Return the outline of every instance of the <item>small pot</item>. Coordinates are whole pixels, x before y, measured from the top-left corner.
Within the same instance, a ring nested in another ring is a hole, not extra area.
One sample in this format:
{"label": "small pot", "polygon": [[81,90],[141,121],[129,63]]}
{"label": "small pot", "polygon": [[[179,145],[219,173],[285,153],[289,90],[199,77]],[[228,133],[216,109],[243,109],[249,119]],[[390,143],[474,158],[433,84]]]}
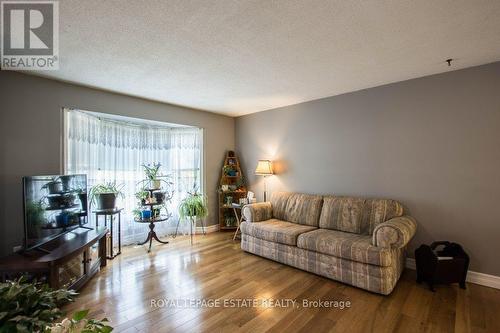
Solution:
{"label": "small pot", "polygon": [[64,227],[68,225],[70,220],[70,216],[66,213],[62,213],[58,215],[55,218],[57,226],[58,227]]}
{"label": "small pot", "polygon": [[69,194],[62,196],[62,203],[64,207],[72,207],[74,204],[75,196],[72,194]]}
{"label": "small pot", "polygon": [[49,208],[54,209],[61,208],[59,207],[64,206],[64,197],[60,196],[49,196],[47,197]]}
{"label": "small pot", "polygon": [[64,175],[59,177],[60,180],[62,185],[62,190],[65,191],[69,191],[71,188],[70,184],[73,177],[74,176],[68,175]]}
{"label": "small pot", "polygon": [[114,193],[102,193],[97,195],[97,203],[98,207],[96,207],[100,210],[110,210],[115,208],[116,204],[116,194]]}
{"label": "small pot", "polygon": [[74,214],[69,214],[68,217],[68,224],[70,225],[74,225],[79,223],[79,219],[78,215]]}
{"label": "small pot", "polygon": [[49,194],[58,194],[62,192],[63,190],[62,183],[58,181],[52,181],[46,184],[47,191],[48,189]]}
{"label": "small pot", "polygon": [[144,219],[150,219],[151,217],[151,213],[153,213],[149,210],[144,210],[142,211],[141,212],[141,218]]}
{"label": "small pot", "polygon": [[161,187],[161,180],[157,179],[153,179],[155,180],[151,180],[151,185],[152,189],[160,189]]}
{"label": "small pot", "polygon": [[163,192],[156,192],[155,191],[154,196],[156,200],[156,203],[160,204],[163,203],[165,197],[165,193]]}

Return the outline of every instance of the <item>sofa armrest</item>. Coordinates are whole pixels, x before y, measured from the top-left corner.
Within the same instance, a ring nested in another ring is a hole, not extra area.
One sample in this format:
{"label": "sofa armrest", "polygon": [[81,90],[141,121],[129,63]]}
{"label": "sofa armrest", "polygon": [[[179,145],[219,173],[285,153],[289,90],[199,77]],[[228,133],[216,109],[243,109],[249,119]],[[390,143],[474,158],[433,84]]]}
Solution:
{"label": "sofa armrest", "polygon": [[272,218],[272,206],[270,202],[263,202],[261,203],[256,203],[245,205],[242,209],[242,214],[247,222],[258,222],[267,220]]}
{"label": "sofa armrest", "polygon": [[402,216],[391,219],[376,226],[372,236],[372,242],[374,246],[389,248],[401,248],[405,247],[414,235],[417,227],[416,220],[409,216]]}

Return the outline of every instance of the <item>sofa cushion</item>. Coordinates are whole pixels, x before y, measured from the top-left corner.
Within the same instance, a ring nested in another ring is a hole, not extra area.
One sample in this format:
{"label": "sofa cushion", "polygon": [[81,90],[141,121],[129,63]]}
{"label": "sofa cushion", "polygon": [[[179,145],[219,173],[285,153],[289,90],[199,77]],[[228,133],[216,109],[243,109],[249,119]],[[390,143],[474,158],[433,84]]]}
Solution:
{"label": "sofa cushion", "polygon": [[390,249],[373,246],[372,241],[370,236],[356,234],[333,230],[322,229],[318,229],[310,232],[299,234],[297,241],[297,247],[354,261],[380,266],[389,266],[393,264],[393,253]]}
{"label": "sofa cushion", "polygon": [[322,196],[294,193],[289,196],[285,210],[285,220],[290,222],[317,227],[319,223],[319,218],[321,211],[323,200]]}
{"label": "sofa cushion", "polygon": [[241,233],[265,240],[294,246],[297,244],[297,238],[300,234],[317,229],[315,227],[302,225],[276,219],[271,219],[266,221],[256,223],[246,222],[241,222]]}
{"label": "sofa cushion", "polygon": [[319,223],[320,228],[344,231],[354,233],[361,233],[363,208],[365,200],[361,198],[332,196],[325,196],[323,199],[323,206]]}
{"label": "sofa cushion", "polygon": [[279,219],[281,220],[285,220],[285,212],[288,200],[292,193],[286,192],[274,192],[271,197],[270,201],[272,205],[272,212],[273,218]]}
{"label": "sofa cushion", "polygon": [[403,206],[398,202],[394,200],[388,199],[366,199],[364,204],[362,225],[361,232],[362,234],[372,235],[375,228],[378,225],[393,218],[403,216]]}
{"label": "sofa cushion", "polygon": [[320,217],[319,224],[320,228],[343,231],[348,232],[365,235],[372,235],[374,230],[377,225],[396,217],[402,216],[403,212],[403,207],[399,202],[389,199],[365,199],[357,197],[325,196],[323,199],[323,206]]}

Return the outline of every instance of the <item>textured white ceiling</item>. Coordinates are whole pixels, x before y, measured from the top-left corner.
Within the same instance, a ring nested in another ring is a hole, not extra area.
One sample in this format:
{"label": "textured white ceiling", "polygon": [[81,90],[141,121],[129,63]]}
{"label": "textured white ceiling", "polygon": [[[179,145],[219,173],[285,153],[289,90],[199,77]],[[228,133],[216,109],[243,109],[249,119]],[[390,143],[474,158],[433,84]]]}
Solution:
{"label": "textured white ceiling", "polygon": [[[200,0],[154,1],[124,0],[60,0],[60,70],[35,74],[103,89],[160,101],[236,116],[408,79],[500,60],[500,0],[371,0],[240,0]],[[448,58],[456,58],[452,67],[447,67],[443,61]]]}

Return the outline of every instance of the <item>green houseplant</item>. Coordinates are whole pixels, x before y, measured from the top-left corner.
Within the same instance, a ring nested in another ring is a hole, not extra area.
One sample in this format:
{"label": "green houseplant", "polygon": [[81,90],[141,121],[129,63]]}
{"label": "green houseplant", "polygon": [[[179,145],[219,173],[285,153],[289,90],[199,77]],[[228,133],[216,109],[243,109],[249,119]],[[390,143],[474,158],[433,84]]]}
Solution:
{"label": "green houseplant", "polygon": [[144,205],[146,201],[146,200],[149,196],[149,192],[144,188],[141,188],[140,190],[135,193],[135,196],[137,200],[138,200],[140,204]]}
{"label": "green houseplant", "polygon": [[39,237],[41,230],[41,226],[45,220],[45,209],[43,205],[42,201],[31,201],[31,200],[26,203],[26,218],[28,223],[34,227],[29,229],[28,230],[28,237],[35,238]]}
{"label": "green houseplant", "polygon": [[158,163],[154,163],[152,164],[143,164],[142,166],[144,170],[146,176],[150,183],[151,188],[153,189],[157,189],[161,187],[161,183],[159,170],[162,164]]}
{"label": "green houseplant", "polygon": [[73,291],[65,289],[53,290],[44,284],[38,283],[28,283],[24,277],[17,280],[0,283],[0,333],[29,332],[101,332],[106,333],[112,331],[112,327],[108,326],[106,319],[101,320],[87,319],[88,310],[76,312],[71,320],[66,319],[58,324],[54,324],[54,321],[62,317],[63,313],[60,309],[60,307],[72,301],[77,294]]}
{"label": "green houseplant", "polygon": [[[159,163],[155,163],[151,164],[142,164],[146,178],[140,181],[136,184],[141,187],[141,190],[157,190],[162,188],[162,183],[168,190],[173,184],[171,180],[171,175],[162,175],[159,170],[162,164]],[[170,194],[166,193],[166,197],[168,198]]]}
{"label": "green houseplant", "polygon": [[62,192],[63,188],[62,182],[60,181],[58,177],[51,177],[51,180],[42,186],[42,189],[46,189],[47,190],[49,194],[57,194],[61,192]]}
{"label": "green houseplant", "polygon": [[196,222],[196,220],[206,217],[208,214],[208,208],[206,203],[207,201],[205,197],[201,194],[194,191],[191,193],[188,192],[188,196],[182,200],[179,206],[179,214],[180,220],[184,220],[189,219],[191,224],[191,244],[193,240],[193,226]]}
{"label": "green houseplant", "polygon": [[225,165],[223,168],[223,172],[225,176],[235,176],[237,175],[237,171],[233,165]]}
{"label": "green houseplant", "polygon": [[97,204],[97,209],[101,210],[110,209],[114,209],[116,205],[116,198],[119,197],[123,198],[124,196],[123,189],[124,185],[122,184],[117,185],[116,182],[109,182],[92,186],[89,192],[90,200],[90,204]]}
{"label": "green houseplant", "polygon": [[17,280],[4,283],[0,283],[0,332],[4,333],[13,332],[25,332],[42,331],[55,320],[62,315],[59,307],[73,300],[76,293],[65,289],[51,290],[48,286],[35,283],[27,283],[23,277]]}
{"label": "green houseplant", "polygon": [[67,318],[46,328],[44,332],[57,333],[87,333],[91,332],[98,333],[109,333],[114,329],[108,325],[109,322],[107,318],[101,319],[103,320],[89,319],[87,318],[89,310],[83,310],[75,313],[71,319]]}

